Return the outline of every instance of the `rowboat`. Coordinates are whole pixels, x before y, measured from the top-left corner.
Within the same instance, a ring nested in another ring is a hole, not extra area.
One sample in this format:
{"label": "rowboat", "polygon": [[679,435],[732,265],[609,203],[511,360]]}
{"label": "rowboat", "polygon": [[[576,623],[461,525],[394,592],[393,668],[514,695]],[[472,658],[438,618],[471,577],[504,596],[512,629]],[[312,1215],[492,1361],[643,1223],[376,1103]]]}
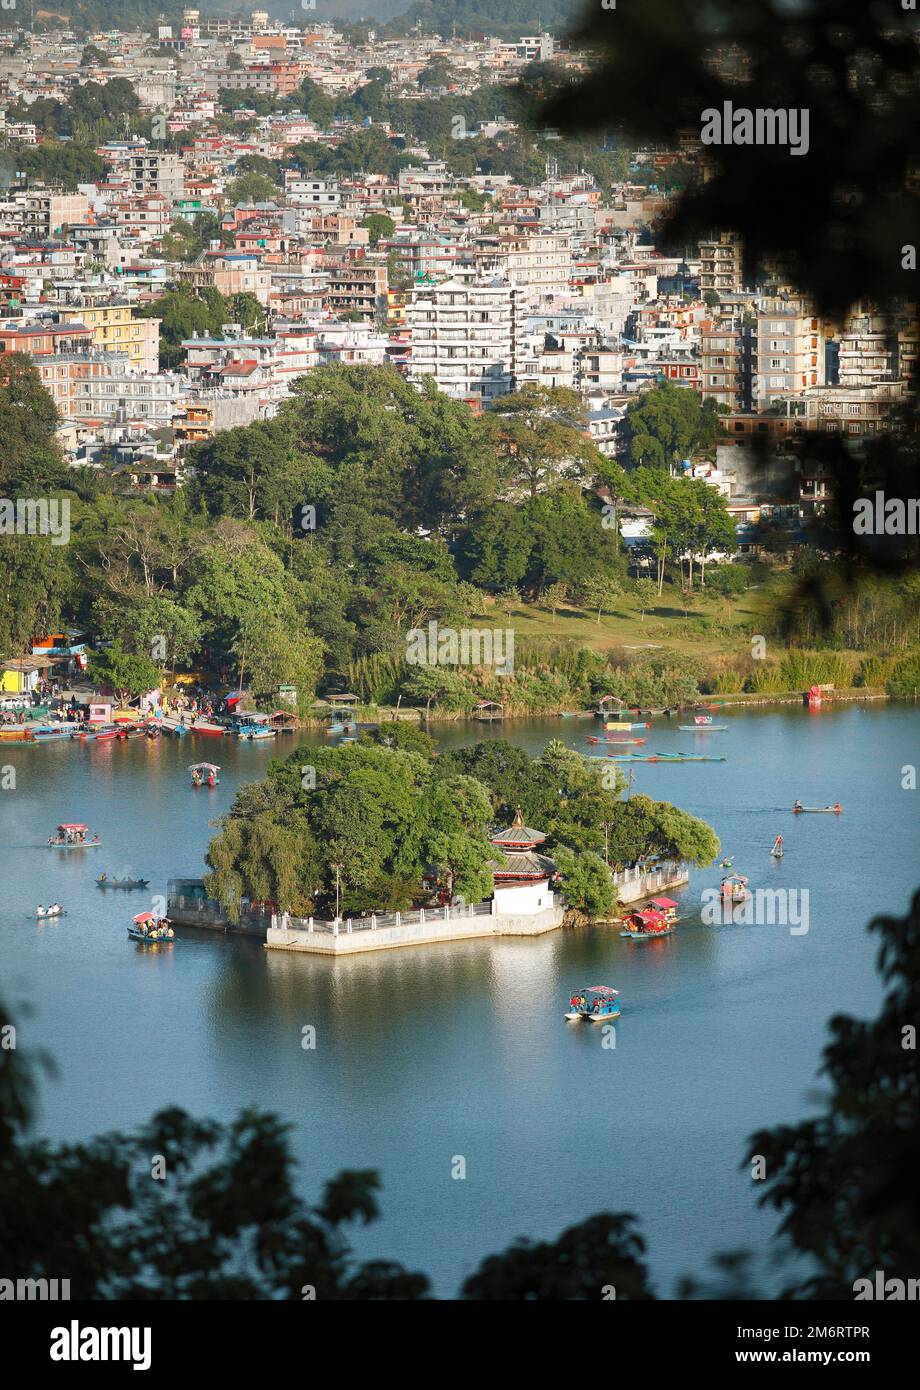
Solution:
{"label": "rowboat", "polygon": [[684,732],[703,733],[707,733],[719,731],[725,731],[730,727],[726,725],[708,724],[695,724],[693,725],[679,725],[679,730]]}
{"label": "rowboat", "polygon": [[587,1019],[593,1022],[603,1022],[620,1017],[619,991],[607,986],[582,988],[575,993],[570,1001],[570,1007],[565,1016],[568,1021],[576,1021]]}
{"label": "rowboat", "polygon": [[110,879],[104,876],[95,880],[96,886],[102,889],[120,889],[127,890],[142,889],[149,886],[149,881],[141,879]]}
{"label": "rowboat", "polygon": [[183,736],[187,731],[187,726],[178,719],[170,716],[163,716],[153,727],[159,731],[166,732],[178,737]]}
{"label": "rowboat", "polygon": [[66,915],[65,909],[60,906],[52,906],[48,908],[38,907],[33,915],[38,919],[55,918]]}
{"label": "rowboat", "polygon": [[626,732],[631,732],[650,729],[652,724],[645,722],[605,722],[605,730],[609,732],[615,731]]}
{"label": "rowboat", "polygon": [[227,734],[228,730],[225,726],[208,719],[197,719],[190,725],[183,726],[191,733],[218,737],[222,737]]}
{"label": "rowboat", "polygon": [[727,761],[727,756],[680,754],[628,754],[624,755],[606,754],[607,759],[619,762],[662,763],[711,762],[722,762]]}
{"label": "rowboat", "polygon": [[115,739],[119,734],[119,728],[115,725],[101,725],[95,728],[83,726],[74,736],[84,742],[97,741],[107,741]]}
{"label": "rowboat", "polygon": [[804,813],[841,814],[844,808],[838,803],[830,806],[822,807],[807,807],[796,803],[793,808],[793,812],[797,814]]}
{"label": "rowboat", "polygon": [[236,731],[238,739],[246,741],[254,741],[272,739],[277,735],[277,729],[261,724],[252,723],[239,726]]}
{"label": "rowboat", "polygon": [[588,736],[586,741],[594,745],[617,745],[621,746],[638,745],[643,745],[647,742],[646,738],[617,737],[601,738],[594,736]]}

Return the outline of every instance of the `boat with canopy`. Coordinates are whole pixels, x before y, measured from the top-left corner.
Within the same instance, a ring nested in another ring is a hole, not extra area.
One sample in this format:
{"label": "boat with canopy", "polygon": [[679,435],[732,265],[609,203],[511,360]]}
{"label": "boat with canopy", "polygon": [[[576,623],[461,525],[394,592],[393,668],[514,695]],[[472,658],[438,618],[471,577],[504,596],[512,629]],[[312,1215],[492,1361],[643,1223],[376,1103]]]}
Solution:
{"label": "boat with canopy", "polygon": [[585,987],[575,992],[570,1000],[570,1005],[565,1017],[570,1021],[585,1019],[595,1022],[606,1021],[620,1017],[619,991],[609,986]]}
{"label": "boat with canopy", "polygon": [[86,824],[80,823],[60,823],[57,828],[57,835],[49,838],[48,843],[49,847],[68,849],[97,847],[102,843],[97,834],[88,840],[88,828]]}
{"label": "boat with canopy", "polygon": [[625,939],[644,941],[662,938],[672,933],[677,924],[676,916],[669,919],[665,912],[652,906],[631,912],[621,920],[620,936]]}
{"label": "boat with canopy", "polygon": [[157,918],[153,912],[149,911],[138,914],[133,919],[133,924],[127,928],[129,938],[148,944],[162,942],[171,942],[175,940],[173,928],[169,920],[165,918]]}
{"label": "boat with canopy", "polygon": [[149,880],[126,878],[121,879],[115,878],[109,878],[106,874],[102,874],[95,880],[97,888],[106,889],[120,889],[127,890],[142,889],[149,886]]}
{"label": "boat with canopy", "polygon": [[190,765],[187,770],[191,773],[191,786],[196,787],[207,786],[212,788],[220,784],[220,766],[209,762],[200,762]]}

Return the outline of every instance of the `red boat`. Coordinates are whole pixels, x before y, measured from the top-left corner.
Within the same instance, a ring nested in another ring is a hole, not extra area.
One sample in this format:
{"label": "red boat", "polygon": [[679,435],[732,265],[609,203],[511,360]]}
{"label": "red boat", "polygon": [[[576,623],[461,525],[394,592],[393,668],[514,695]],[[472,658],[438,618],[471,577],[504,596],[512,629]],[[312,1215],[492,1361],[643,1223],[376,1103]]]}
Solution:
{"label": "red boat", "polygon": [[647,940],[663,937],[671,933],[676,925],[676,918],[668,916],[663,912],[651,907],[646,909],[632,912],[622,919],[620,937],[636,940]]}

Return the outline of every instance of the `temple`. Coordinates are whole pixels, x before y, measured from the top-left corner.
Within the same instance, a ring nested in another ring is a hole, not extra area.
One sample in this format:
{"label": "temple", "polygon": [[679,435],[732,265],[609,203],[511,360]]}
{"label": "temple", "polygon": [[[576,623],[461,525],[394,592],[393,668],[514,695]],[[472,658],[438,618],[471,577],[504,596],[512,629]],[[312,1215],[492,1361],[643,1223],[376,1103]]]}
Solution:
{"label": "temple", "polygon": [[519,806],[511,825],[490,837],[492,844],[502,852],[501,858],[493,863],[495,913],[519,915],[542,912],[553,907],[554,901],[550,883],[556,872],[555,862],[549,857],[536,852],[536,847],[547,838],[543,833],[525,825]]}

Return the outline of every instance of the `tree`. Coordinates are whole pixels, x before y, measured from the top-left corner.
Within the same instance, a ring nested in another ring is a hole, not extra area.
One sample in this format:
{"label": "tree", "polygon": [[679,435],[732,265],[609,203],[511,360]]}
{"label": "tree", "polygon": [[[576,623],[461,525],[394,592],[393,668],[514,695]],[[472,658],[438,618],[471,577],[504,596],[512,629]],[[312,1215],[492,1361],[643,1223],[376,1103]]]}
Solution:
{"label": "tree", "polygon": [[543,596],[545,605],[551,609],[553,624],[555,621],[557,608],[565,602],[569,594],[569,586],[564,582],[555,582],[546,589]]}
{"label": "tree", "polygon": [[97,685],[111,688],[122,703],[158,688],[160,683],[160,672],[154,661],[149,657],[126,651],[119,642],[113,642],[109,647],[95,652],[88,663],[88,677]]}
{"label": "tree", "polygon": [[551,487],[563,479],[588,480],[596,470],[599,454],[585,434],[584,406],[577,393],[567,388],[538,386],[528,383],[520,391],[500,397],[484,417],[485,428],[504,465],[504,477],[512,490],[527,488],[534,499],[541,488]]}
{"label": "tree", "polygon": [[574,853],[566,847],[562,846],[555,851],[555,860],[561,876],[564,899],[568,906],[594,919],[605,917],[616,901],[616,893],[609,869],[600,855],[589,851],[579,854]]}
{"label": "tree", "polygon": [[272,179],[258,173],[245,173],[231,181],[227,186],[226,197],[229,206],[237,206],[247,203],[262,203],[273,202],[278,194],[278,187]]}
{"label": "tree", "polygon": [[644,623],[646,613],[653,605],[658,592],[656,584],[648,578],[641,578],[636,581],[634,590],[637,602],[640,608],[641,619]]}
{"label": "tree", "polygon": [[371,213],[362,221],[361,226],[367,228],[369,232],[369,242],[373,248],[382,239],[388,239],[394,234],[396,223],[388,216],[381,213]]}
{"label": "tree", "polygon": [[635,466],[644,464],[659,468],[669,469],[703,448],[711,448],[715,443],[718,431],[718,408],[710,398],[703,402],[697,393],[664,381],[630,404],[627,410],[625,425],[630,456]]}
{"label": "tree", "polygon": [[597,624],[600,625],[601,615],[605,608],[609,611],[616,599],[620,596],[622,589],[619,579],[613,576],[595,576],[588,579],[581,587],[581,595],[591,608],[597,610]]}

